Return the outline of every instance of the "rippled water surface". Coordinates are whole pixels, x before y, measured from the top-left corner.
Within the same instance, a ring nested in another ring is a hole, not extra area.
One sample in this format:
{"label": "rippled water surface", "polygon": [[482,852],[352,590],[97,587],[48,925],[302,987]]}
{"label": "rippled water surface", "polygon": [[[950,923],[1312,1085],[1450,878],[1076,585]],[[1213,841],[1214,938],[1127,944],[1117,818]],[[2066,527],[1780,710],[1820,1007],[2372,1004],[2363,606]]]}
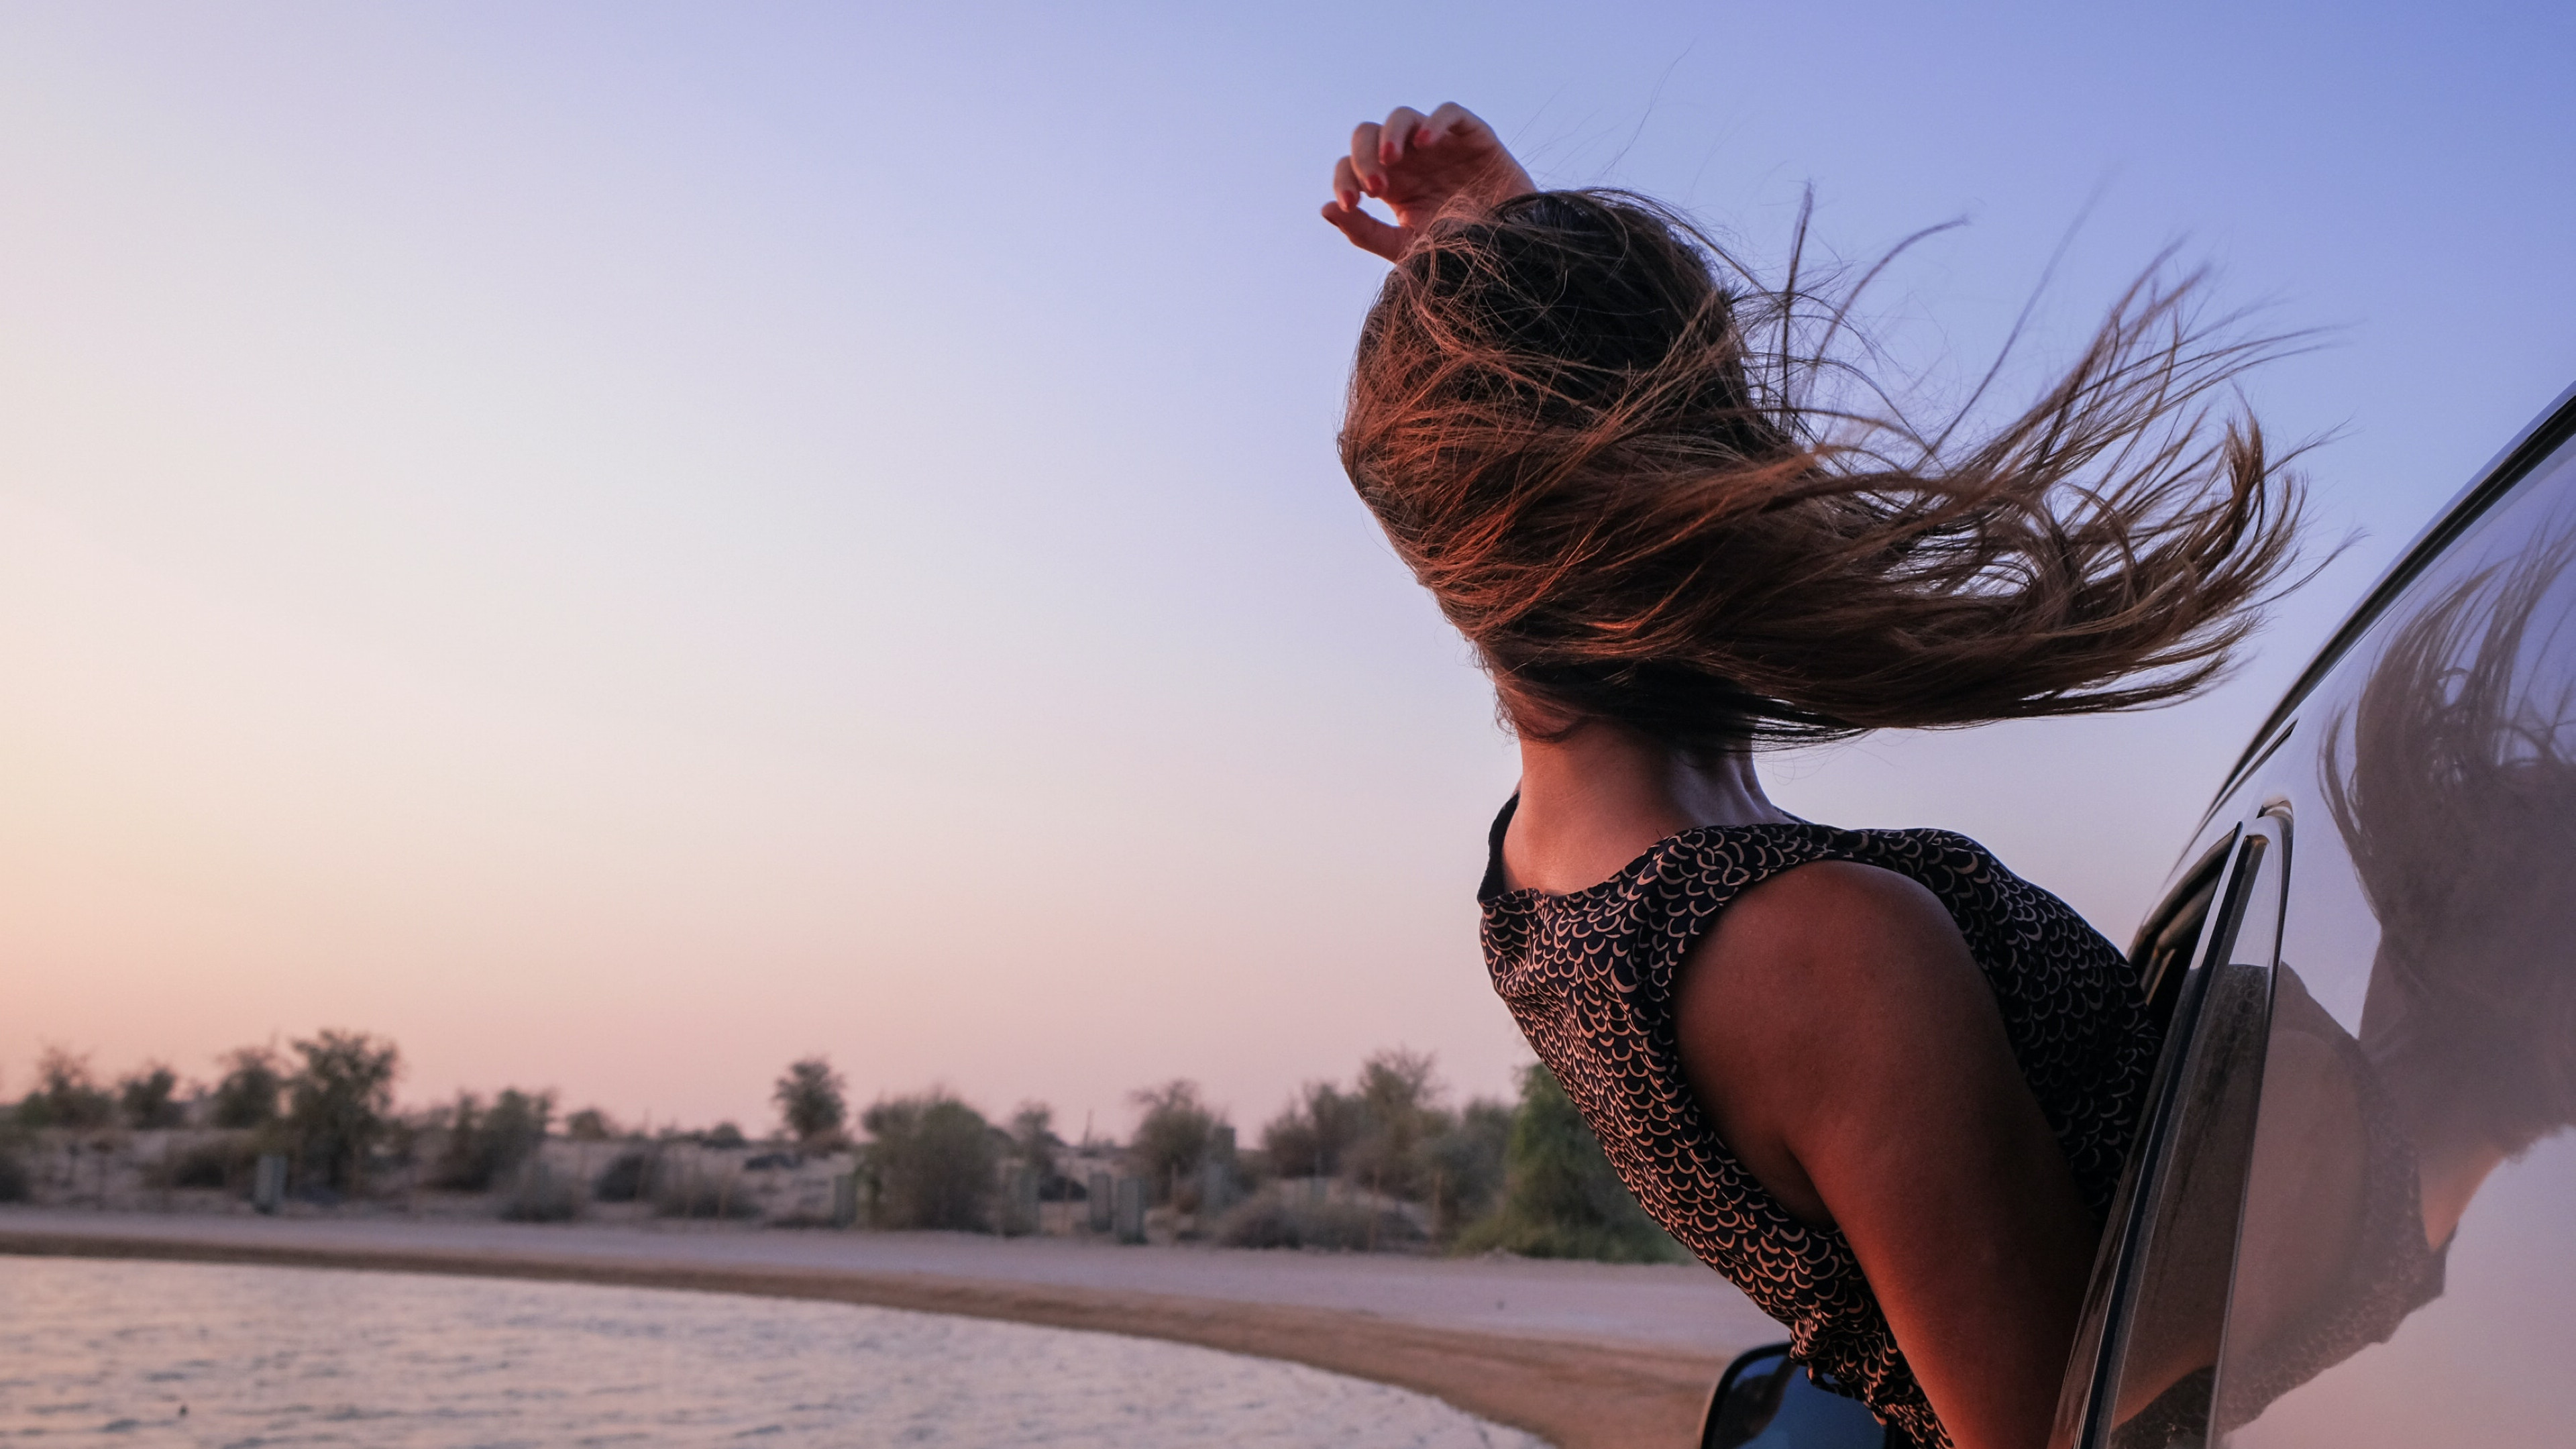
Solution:
{"label": "rippled water surface", "polygon": [[338,1445],[441,1449],[600,1445],[923,1446],[1402,1446],[1543,1449],[1540,1440],[1478,1420],[1429,1397],[1292,1365],[1155,1341],[852,1306],[681,1292],[404,1275],[174,1264],[0,1258],[0,1442],[194,1446]]}

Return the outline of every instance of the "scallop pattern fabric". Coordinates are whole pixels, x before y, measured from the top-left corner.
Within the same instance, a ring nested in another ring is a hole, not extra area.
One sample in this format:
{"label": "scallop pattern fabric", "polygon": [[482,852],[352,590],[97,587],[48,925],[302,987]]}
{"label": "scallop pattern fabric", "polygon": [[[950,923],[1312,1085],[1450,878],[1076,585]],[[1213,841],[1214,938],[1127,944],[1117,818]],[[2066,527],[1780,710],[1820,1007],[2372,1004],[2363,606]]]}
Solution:
{"label": "scallop pattern fabric", "polygon": [[1950,912],[1993,990],[2016,1061],[2072,1167],[2081,1196],[2099,1222],[2108,1211],[2159,1047],[2134,971],[2121,953],[2053,895],[2016,877],[1968,837],[1940,830],[1846,830],[1804,823],[1696,829],[1663,840],[1607,882],[1566,895],[1501,890],[1500,845],[1513,805],[1495,823],[1483,904],[1482,943],[1494,983],[1537,1053],[1582,1112],[1626,1186],[1665,1229],[1789,1328],[1795,1357],[1833,1376],[1923,1449],[1951,1445],[1910,1370],[1845,1238],[1793,1219],[1733,1157],[1699,1111],[1680,1073],[1671,1006],[1678,967],[1688,949],[1738,894],[1780,871],[1815,861],[1851,861],[1891,870],[1925,885]]}

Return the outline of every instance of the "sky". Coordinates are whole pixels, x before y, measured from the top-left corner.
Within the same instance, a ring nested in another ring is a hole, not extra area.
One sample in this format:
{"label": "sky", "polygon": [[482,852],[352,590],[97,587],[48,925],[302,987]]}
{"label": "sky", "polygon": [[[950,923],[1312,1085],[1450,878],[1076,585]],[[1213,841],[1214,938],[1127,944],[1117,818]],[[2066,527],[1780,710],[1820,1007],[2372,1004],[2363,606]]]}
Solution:
{"label": "sky", "polygon": [[2191,704],[2134,716],[1871,738],[1766,764],[1775,799],[1811,819],[1964,829],[2124,943],[2245,737],[2368,580],[2576,371],[2576,13],[2554,5],[1560,5],[146,5],[12,1],[0,23],[0,1094],[22,1092],[46,1044],[207,1076],[219,1050],[348,1026],[399,1041],[406,1103],[516,1084],[654,1123],[768,1125],[767,1087],[791,1057],[827,1052],[860,1100],[944,1084],[992,1112],[1047,1101],[1067,1135],[1127,1130],[1133,1088],[1186,1076],[1249,1132],[1308,1081],[1395,1044],[1435,1053],[1454,1092],[1502,1094],[1528,1053],[1485,983],[1473,933],[1484,829],[1515,776],[1484,682],[1352,497],[1331,445],[1356,324],[1383,271],[1314,216],[1353,122],[1455,99],[1490,119],[1546,186],[1627,185],[1688,208],[1752,257],[1778,259],[1808,188],[1824,253],[1861,261],[1929,223],[1967,222],[1908,253],[1872,296],[1890,348],[1944,379],[1980,368],[2041,281],[2025,359],[2063,357],[2121,285],[2169,244],[2217,267],[2216,297],[2320,343],[2245,385],[2273,438],[2306,440],[2326,568],[2282,609],[2235,680]]}

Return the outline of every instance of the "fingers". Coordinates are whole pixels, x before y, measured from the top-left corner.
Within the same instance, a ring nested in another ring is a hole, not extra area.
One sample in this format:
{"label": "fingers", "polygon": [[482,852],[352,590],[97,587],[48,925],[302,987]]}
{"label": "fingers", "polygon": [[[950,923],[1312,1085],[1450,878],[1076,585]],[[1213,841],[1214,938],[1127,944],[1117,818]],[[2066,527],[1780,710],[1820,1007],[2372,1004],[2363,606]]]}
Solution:
{"label": "fingers", "polygon": [[1346,156],[1337,159],[1334,167],[1333,190],[1337,200],[1345,209],[1356,210],[1364,190],[1350,157]]}
{"label": "fingers", "polygon": [[1384,165],[1392,166],[1403,160],[1417,130],[1426,119],[1420,112],[1410,107],[1398,106],[1388,117],[1380,129],[1379,158]]}
{"label": "fingers", "polygon": [[1340,230],[1354,245],[1391,262],[1400,260],[1407,236],[1402,229],[1388,224],[1353,205],[1345,205],[1338,200],[1324,204],[1322,211],[1323,218]]}
{"label": "fingers", "polygon": [[1489,130],[1479,118],[1456,102],[1446,102],[1437,107],[1414,132],[1411,144],[1418,149],[1430,148],[1452,139],[1475,139]]}
{"label": "fingers", "polygon": [[1385,167],[1381,154],[1381,125],[1365,121],[1355,128],[1347,161],[1362,189],[1372,195],[1382,190],[1385,180]]}

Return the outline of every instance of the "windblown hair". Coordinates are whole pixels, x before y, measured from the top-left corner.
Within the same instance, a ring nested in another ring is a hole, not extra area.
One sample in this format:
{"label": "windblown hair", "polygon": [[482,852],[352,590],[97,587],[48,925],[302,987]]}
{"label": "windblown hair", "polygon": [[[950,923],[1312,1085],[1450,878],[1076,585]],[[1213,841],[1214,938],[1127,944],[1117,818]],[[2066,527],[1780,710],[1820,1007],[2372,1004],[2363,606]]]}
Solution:
{"label": "windblown hair", "polygon": [[[2282,350],[2281,339],[2241,340],[2191,307],[2199,277],[2143,278],[2113,309],[2081,356],[2024,413],[1978,432],[1966,426],[1985,385],[1939,430],[1916,429],[1864,369],[1837,359],[1855,286],[1832,298],[1762,285],[1681,217],[1625,192],[1534,193],[1432,227],[1392,272],[1362,331],[1340,447],[1347,472],[1406,563],[1479,652],[1517,729],[1544,733],[1607,718],[1689,750],[2153,705],[2186,696],[2219,676],[2293,558],[2302,492],[2249,417],[2211,427],[2213,395],[2245,368]],[[1867,409],[1820,402],[1820,379],[1875,399]]]}

